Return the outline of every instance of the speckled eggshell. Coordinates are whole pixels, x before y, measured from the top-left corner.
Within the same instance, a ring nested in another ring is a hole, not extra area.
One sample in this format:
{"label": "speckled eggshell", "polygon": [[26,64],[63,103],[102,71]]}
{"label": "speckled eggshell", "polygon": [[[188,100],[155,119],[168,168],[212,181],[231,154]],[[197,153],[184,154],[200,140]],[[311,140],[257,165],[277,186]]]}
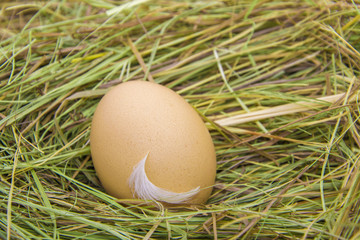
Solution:
{"label": "speckled eggshell", "polygon": [[155,83],[143,81],[132,81],[122,83],[110,90],[101,100],[96,109],[92,122],[90,139],[91,153],[96,172],[107,193],[121,199],[135,198],[129,186],[128,180],[135,166],[149,153],[145,166],[146,173],[150,181],[157,186],[172,192],[185,192],[200,186],[201,191],[187,203],[198,204],[206,202],[212,190],[216,173],[216,159],[214,147],[211,137],[203,121],[194,109],[179,95],[168,88]]}

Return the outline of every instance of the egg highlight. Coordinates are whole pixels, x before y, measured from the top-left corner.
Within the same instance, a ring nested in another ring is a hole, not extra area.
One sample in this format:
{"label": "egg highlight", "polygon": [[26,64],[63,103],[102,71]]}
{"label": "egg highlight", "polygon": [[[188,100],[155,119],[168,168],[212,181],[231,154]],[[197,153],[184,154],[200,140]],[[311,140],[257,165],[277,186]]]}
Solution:
{"label": "egg highlight", "polygon": [[96,172],[106,192],[118,198],[125,199],[138,198],[176,204],[198,204],[205,203],[210,196],[216,175],[216,158],[214,146],[208,130],[198,113],[179,95],[170,89],[157,83],[142,81],[131,81],[117,85],[102,98],[97,107],[92,121],[90,139],[90,145],[92,158]]}

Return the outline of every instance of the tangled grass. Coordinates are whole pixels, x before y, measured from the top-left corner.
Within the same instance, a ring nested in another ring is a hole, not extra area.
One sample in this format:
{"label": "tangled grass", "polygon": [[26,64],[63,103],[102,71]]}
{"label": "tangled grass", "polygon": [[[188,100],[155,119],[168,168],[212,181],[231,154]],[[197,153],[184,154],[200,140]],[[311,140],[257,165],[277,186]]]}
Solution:
{"label": "tangled grass", "polygon": [[[360,19],[359,0],[343,1],[275,1],[263,0],[175,1],[61,0],[28,2],[24,1],[1,1],[0,30],[0,238],[11,239],[280,239],[360,239],[360,130],[359,121]],[[104,193],[95,173],[91,159],[89,143],[92,116],[99,100],[112,86],[135,79],[154,81],[175,90],[197,109],[210,130],[217,152],[217,177],[213,193],[206,205],[168,208],[135,200],[117,199]]]}

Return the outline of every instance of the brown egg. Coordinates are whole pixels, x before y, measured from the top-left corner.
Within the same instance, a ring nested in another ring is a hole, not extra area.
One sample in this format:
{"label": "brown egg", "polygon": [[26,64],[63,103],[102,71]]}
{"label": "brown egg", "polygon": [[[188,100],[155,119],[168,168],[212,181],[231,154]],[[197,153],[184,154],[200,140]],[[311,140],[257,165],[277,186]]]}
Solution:
{"label": "brown egg", "polygon": [[138,198],[173,203],[188,203],[197,204],[206,202],[212,190],[216,173],[216,159],[214,147],[211,137],[203,121],[197,113],[180,95],[165,87],[155,83],[140,81],[131,81],[120,84],[109,91],[101,100],[95,112],[92,122],[90,140],[91,152],[96,172],[107,193],[116,197],[124,199]]}

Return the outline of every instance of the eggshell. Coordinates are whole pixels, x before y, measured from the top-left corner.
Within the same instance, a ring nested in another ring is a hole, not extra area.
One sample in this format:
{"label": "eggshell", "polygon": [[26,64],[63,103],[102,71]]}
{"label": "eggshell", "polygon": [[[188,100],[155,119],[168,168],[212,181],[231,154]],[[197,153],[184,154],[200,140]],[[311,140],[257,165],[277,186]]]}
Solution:
{"label": "eggshell", "polygon": [[137,164],[148,154],[145,165],[145,171],[148,178],[154,185],[165,190],[177,193],[187,192],[199,186],[201,191],[185,203],[199,204],[206,202],[212,190],[216,173],[216,157],[213,143],[210,135],[203,121],[194,109],[179,95],[168,88],[155,83],[143,81],[131,81],[122,83],[110,90],[101,100],[96,109],[92,122],[90,139],[91,153],[96,172],[106,192],[118,198],[129,199],[136,197],[129,183],[129,178]]}

